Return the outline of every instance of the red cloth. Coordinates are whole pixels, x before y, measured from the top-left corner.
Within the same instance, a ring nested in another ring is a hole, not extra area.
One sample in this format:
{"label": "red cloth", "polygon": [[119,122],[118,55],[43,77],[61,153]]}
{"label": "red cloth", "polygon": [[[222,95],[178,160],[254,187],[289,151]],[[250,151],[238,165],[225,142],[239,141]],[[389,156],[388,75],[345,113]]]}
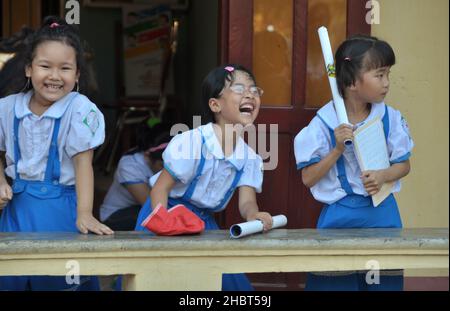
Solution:
{"label": "red cloth", "polygon": [[169,210],[160,204],[159,203],[152,213],[140,224],[152,232],[158,235],[180,235],[201,233],[205,228],[205,222],[190,210],[181,204],[175,206]]}

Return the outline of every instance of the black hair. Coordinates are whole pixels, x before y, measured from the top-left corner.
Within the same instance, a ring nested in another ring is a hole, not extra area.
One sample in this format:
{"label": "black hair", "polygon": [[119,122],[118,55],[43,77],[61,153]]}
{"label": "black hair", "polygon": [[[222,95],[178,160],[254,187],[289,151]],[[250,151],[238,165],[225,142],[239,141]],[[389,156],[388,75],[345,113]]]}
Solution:
{"label": "black hair", "polygon": [[[171,141],[172,137],[169,131],[164,131],[159,134],[160,135],[155,136],[153,144],[153,148],[161,145],[162,144],[168,143]],[[162,155],[165,149],[166,148],[162,148],[160,149],[149,153],[149,156],[152,161],[160,160],[162,161],[163,160]]]}
{"label": "black hair", "polygon": [[[54,16],[49,16],[43,19],[42,27],[35,32],[28,28],[23,28],[21,32],[9,39],[3,40],[0,44],[2,50],[8,50],[16,55],[5,64],[6,71],[0,70],[0,81],[11,81],[0,86],[0,94],[4,96],[22,91],[27,91],[33,88],[31,84],[24,88],[27,83],[27,79],[25,75],[25,68],[31,64],[36,52],[36,48],[42,43],[48,41],[58,41],[70,46],[75,50],[77,69],[80,73],[79,82],[79,93],[87,94],[90,84],[93,80],[87,68],[85,50],[86,43],[81,41],[78,30],[76,26],[67,24],[64,19]],[[57,22],[57,26],[50,26]]]}
{"label": "black hair", "polygon": [[[235,78],[236,71],[241,71],[246,73],[256,84],[256,80],[252,72],[243,66],[238,64],[227,64],[216,68],[210,71],[203,81],[202,86],[202,105],[203,113],[202,122],[204,121],[206,123],[215,121],[214,113],[211,110],[209,106],[209,100],[212,98],[219,98],[220,94],[228,81],[231,85],[234,82]],[[231,72],[225,69],[228,67],[234,68]]]}
{"label": "black hair", "polygon": [[342,97],[345,98],[345,88],[353,85],[363,72],[387,66],[389,67],[395,65],[395,54],[391,46],[386,42],[375,37],[364,35],[356,35],[348,39],[341,44],[335,54],[335,64],[336,78],[338,89]]}
{"label": "black hair", "polygon": [[0,71],[0,98],[19,92],[26,84],[25,71],[25,58],[24,56],[27,45],[29,45],[34,31],[30,28],[24,26],[21,30],[10,37],[2,39],[0,42],[0,53],[13,54],[13,57],[8,60]]}
{"label": "black hair", "polygon": [[[170,132],[170,128],[167,124],[161,123],[155,125],[151,127],[147,124],[147,119],[139,124],[136,128],[136,147],[125,154],[127,155],[134,154],[138,152],[145,152],[150,148],[158,146],[164,143],[168,143],[171,139]],[[162,159],[162,152],[165,150],[160,150],[149,154],[151,159]]]}

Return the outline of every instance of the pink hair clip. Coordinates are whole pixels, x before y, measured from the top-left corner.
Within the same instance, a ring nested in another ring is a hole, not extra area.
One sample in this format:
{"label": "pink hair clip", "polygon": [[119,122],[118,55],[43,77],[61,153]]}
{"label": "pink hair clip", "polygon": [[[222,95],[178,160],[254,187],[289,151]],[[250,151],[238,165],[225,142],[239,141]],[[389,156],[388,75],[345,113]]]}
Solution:
{"label": "pink hair clip", "polygon": [[55,22],[51,24],[50,27],[51,28],[55,28],[59,26],[61,26],[57,23]]}
{"label": "pink hair clip", "polygon": [[151,153],[165,149],[168,145],[168,143],[163,143],[158,146],[150,148],[146,151],[147,154]]}
{"label": "pink hair clip", "polygon": [[349,57],[345,57],[344,60],[350,62],[351,60],[351,58]]}
{"label": "pink hair clip", "polygon": [[226,66],[224,69],[230,72],[232,72],[236,69],[234,67],[230,66]]}

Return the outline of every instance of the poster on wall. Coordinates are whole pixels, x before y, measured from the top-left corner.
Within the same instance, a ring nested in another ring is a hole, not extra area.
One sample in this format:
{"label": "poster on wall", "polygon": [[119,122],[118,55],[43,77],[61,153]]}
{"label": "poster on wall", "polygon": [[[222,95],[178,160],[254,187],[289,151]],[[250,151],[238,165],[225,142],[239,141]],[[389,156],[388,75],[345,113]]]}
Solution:
{"label": "poster on wall", "polygon": [[123,8],[123,20],[124,30],[123,34],[124,54],[125,93],[127,97],[147,97],[158,96],[161,88],[163,71],[170,45],[170,41],[172,18],[171,12],[169,7],[164,5],[148,8],[142,8],[138,9],[132,6],[127,6]]}

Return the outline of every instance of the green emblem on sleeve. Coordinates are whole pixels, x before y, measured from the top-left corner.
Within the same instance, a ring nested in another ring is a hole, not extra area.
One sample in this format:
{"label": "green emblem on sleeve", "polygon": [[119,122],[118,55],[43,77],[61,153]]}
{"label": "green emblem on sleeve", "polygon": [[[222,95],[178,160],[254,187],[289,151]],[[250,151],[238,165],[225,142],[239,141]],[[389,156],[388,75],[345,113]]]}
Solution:
{"label": "green emblem on sleeve", "polygon": [[84,118],[83,120],[83,124],[84,124],[88,127],[91,132],[92,136],[94,136],[96,132],[100,125],[100,121],[99,120],[97,111],[93,109],[92,108]]}

